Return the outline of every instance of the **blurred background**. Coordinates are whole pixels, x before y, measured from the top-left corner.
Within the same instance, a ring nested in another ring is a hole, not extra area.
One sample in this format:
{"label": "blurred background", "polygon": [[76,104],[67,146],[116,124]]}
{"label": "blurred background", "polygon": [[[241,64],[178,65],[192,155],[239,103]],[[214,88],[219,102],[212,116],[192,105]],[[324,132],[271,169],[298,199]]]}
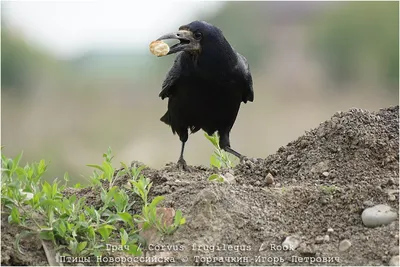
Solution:
{"label": "blurred background", "polygon": [[[255,97],[254,103],[243,104],[231,135],[232,147],[247,156],[264,158],[329,118],[337,111],[345,111],[352,107],[375,110],[397,104],[399,100],[399,10],[398,2],[233,2],[166,1],[159,2],[110,0],[102,1],[13,1],[1,3],[1,71],[2,145],[7,156],[14,156],[24,150],[23,162],[44,159],[51,161],[48,177],[62,177],[66,170],[70,173],[72,181],[84,183],[93,170],[85,164],[101,163],[104,153],[110,145],[115,155],[116,168],[119,161],[130,162],[135,159],[155,168],[177,161],[181,142],[160,119],[166,110],[167,102],[158,97],[162,82],[173,61],[175,56],[157,58],[149,52],[148,46],[151,41],[194,20],[205,20],[221,28],[226,38],[236,50],[247,57],[253,74]],[[213,148],[201,132],[190,136],[185,153],[187,163],[208,165]]]}

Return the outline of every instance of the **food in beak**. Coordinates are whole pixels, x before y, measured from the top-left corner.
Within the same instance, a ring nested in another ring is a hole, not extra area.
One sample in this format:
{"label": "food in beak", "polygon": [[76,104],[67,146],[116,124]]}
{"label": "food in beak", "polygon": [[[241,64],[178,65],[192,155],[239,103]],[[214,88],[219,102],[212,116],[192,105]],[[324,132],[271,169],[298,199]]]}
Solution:
{"label": "food in beak", "polygon": [[150,43],[150,52],[154,55],[158,57],[167,55],[169,53],[170,49],[170,47],[166,43],[161,40],[157,40]]}

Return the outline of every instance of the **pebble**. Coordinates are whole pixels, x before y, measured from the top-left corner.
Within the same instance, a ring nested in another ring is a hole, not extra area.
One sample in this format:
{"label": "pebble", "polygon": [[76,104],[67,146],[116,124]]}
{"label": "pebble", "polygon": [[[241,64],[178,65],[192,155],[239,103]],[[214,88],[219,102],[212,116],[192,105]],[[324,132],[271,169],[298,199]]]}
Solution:
{"label": "pebble", "polygon": [[397,213],[393,211],[392,211],[391,207],[381,204],[365,209],[362,214],[362,220],[365,226],[370,227],[374,227],[382,225],[390,224],[393,221],[397,219]]}
{"label": "pebble", "polygon": [[292,154],[287,157],[287,161],[291,161],[294,157],[294,154]]}
{"label": "pebble", "polygon": [[311,172],[316,173],[320,173],[327,172],[329,170],[328,163],[327,161],[322,161],[324,162],[319,162],[319,163],[314,165],[311,169]]}
{"label": "pebble", "polygon": [[235,183],[235,181],[236,183],[235,178],[231,173],[227,172],[228,173],[225,173],[224,177],[226,182],[231,183]]}
{"label": "pebble", "polygon": [[366,207],[370,207],[374,206],[374,203],[372,201],[368,200],[367,200],[363,202],[363,205]]}
{"label": "pebble", "polygon": [[315,252],[314,247],[312,247],[308,245],[305,243],[301,243],[299,248],[298,250],[300,254],[306,255],[315,254]]}
{"label": "pebble", "polygon": [[399,247],[395,246],[396,247],[392,247],[390,250],[390,254],[394,256],[399,255]]}
{"label": "pebble", "polygon": [[315,241],[318,245],[319,244],[323,243],[324,239],[325,238],[321,236],[317,236],[315,239]]}
{"label": "pebble", "polygon": [[352,245],[350,241],[351,240],[345,239],[341,241],[339,245],[339,251],[343,252],[344,251],[348,250],[351,246]]}
{"label": "pebble", "polygon": [[397,256],[393,256],[389,262],[389,266],[398,266],[400,265],[399,256],[398,254]]}
{"label": "pebble", "polygon": [[332,228],[328,228],[327,231],[328,232],[332,233],[333,231],[334,233],[334,229]]}
{"label": "pebble", "polygon": [[390,186],[395,184],[395,180],[393,178],[389,178],[387,182],[387,185]]}
{"label": "pebble", "polygon": [[295,249],[299,246],[300,242],[300,238],[297,236],[289,236],[283,241],[282,246],[286,246],[292,248],[290,249]]}
{"label": "pebble", "polygon": [[397,189],[393,190],[389,189],[390,190],[387,190],[388,197],[390,201],[395,201],[396,199],[396,195],[400,194],[399,193],[399,190]]}
{"label": "pebble", "polygon": [[323,239],[324,239],[325,242],[329,242],[330,240],[330,239],[329,235],[325,235]]}
{"label": "pebble", "polygon": [[329,176],[329,172],[326,172],[326,171],[322,173],[323,176],[328,177]]}
{"label": "pebble", "polygon": [[266,177],[266,183],[269,185],[274,183],[274,179],[271,173],[268,173]]}

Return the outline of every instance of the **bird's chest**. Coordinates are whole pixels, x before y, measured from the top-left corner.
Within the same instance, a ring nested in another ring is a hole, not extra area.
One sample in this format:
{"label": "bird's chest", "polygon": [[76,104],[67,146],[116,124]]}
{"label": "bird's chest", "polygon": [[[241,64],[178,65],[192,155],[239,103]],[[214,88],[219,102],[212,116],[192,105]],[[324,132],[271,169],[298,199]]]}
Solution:
{"label": "bird's chest", "polygon": [[237,85],[236,80],[222,79],[209,79],[202,77],[191,78],[183,80],[178,89],[178,97],[196,102],[200,104],[215,105],[221,104],[221,102],[232,100],[237,98],[238,92],[236,89]]}

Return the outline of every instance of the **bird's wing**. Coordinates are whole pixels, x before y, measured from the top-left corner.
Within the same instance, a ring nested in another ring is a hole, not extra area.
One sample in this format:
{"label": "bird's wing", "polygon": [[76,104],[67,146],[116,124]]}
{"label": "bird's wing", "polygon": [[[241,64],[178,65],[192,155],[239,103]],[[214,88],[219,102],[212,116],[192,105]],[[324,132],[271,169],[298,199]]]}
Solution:
{"label": "bird's wing", "polygon": [[170,94],[173,94],[174,88],[181,75],[182,68],[180,60],[182,56],[181,53],[179,54],[178,54],[175,60],[173,65],[167,74],[165,79],[162,85],[162,89],[159,95],[162,99],[163,99],[172,95]]}
{"label": "bird's wing", "polygon": [[242,101],[247,104],[247,101],[253,102],[254,98],[253,83],[249,65],[245,57],[238,53],[237,52],[238,59],[238,63],[237,68],[241,76],[243,77],[244,81],[243,85],[244,87]]}

